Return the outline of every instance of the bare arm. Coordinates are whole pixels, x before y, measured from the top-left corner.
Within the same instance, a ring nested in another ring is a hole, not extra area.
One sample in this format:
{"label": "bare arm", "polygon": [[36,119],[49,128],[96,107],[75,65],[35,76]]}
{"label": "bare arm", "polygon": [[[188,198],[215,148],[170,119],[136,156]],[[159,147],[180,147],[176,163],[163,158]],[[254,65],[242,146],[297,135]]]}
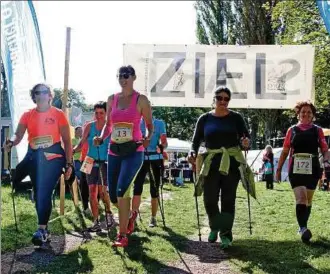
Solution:
{"label": "bare arm", "polygon": [[146,126],[148,130],[148,135],[145,139],[150,140],[152,136],[154,128],[152,120],[152,111],[150,103],[148,99],[145,95],[140,95],[139,98],[138,103],[139,109],[143,117],[146,124]]}
{"label": "bare arm", "polygon": [[285,147],[284,146],[280,156],[277,169],[280,170],[281,170],[286,159],[289,153],[289,151],[290,149]]}
{"label": "bare arm", "polygon": [[112,95],[108,97],[107,108],[106,117],[106,121],[105,125],[102,130],[100,137],[100,139],[104,140],[105,139],[109,136],[111,132],[110,133],[111,127],[111,121],[110,117],[112,109],[111,107],[114,99],[114,95]]}
{"label": "bare arm", "polygon": [[68,125],[64,125],[59,128],[60,130],[60,134],[62,138],[63,144],[64,142],[64,147],[66,158],[67,163],[72,163],[72,145],[70,133],[70,126]]}
{"label": "bare arm", "polygon": [[27,128],[27,126],[23,124],[18,124],[15,134],[12,136],[10,140],[13,142],[13,146],[14,146],[18,145],[21,141],[24,135]]}
{"label": "bare arm", "polygon": [[167,148],[168,144],[167,139],[167,135],[166,134],[162,134],[160,138],[161,142],[161,145],[164,147],[162,148]]}

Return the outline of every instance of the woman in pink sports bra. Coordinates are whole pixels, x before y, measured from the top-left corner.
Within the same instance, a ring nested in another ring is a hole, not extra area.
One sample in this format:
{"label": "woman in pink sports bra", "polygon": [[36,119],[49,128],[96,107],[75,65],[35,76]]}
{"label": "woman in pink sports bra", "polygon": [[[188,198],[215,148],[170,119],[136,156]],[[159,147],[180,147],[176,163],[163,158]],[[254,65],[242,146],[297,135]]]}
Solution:
{"label": "woman in pink sports bra", "polygon": [[[136,78],[135,71],[132,66],[122,66],[119,70],[118,77],[119,83],[122,88],[122,92],[109,96],[107,106],[107,121],[100,136],[94,138],[95,145],[101,144],[111,133],[108,156],[108,182],[110,198],[113,204],[118,204],[119,214],[119,233],[116,240],[113,245],[119,247],[124,247],[128,245],[128,240],[127,235],[134,231],[128,231],[129,216],[131,197],[131,188],[144,160],[144,148],[148,147],[153,131],[152,116],[152,112],[149,100],[145,95],[140,94],[134,90],[133,85]],[[140,126],[140,122],[142,116],[146,122],[148,130],[148,135],[143,141]]]}

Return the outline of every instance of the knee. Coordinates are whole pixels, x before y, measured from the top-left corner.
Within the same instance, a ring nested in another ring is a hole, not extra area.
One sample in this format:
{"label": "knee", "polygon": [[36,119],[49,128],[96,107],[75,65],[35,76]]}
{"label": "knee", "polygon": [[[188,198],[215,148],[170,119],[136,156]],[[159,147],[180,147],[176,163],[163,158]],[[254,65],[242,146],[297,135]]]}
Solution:
{"label": "knee", "polygon": [[109,192],[110,200],[112,204],[117,204],[118,203],[117,196],[116,192],[115,191],[113,192]]}
{"label": "knee", "polygon": [[296,204],[300,204],[307,205],[308,203],[308,199],[305,197],[297,197],[296,200]]}
{"label": "knee", "polygon": [[221,211],[223,212],[232,213],[232,215],[235,211],[235,201],[226,201],[222,203]]}
{"label": "knee", "polygon": [[141,195],[143,191],[143,184],[137,184],[139,183],[135,184],[134,185],[133,195],[135,196],[141,196]]}
{"label": "knee", "polygon": [[151,187],[150,190],[150,194],[152,198],[158,198],[159,196],[159,188]]}
{"label": "knee", "polygon": [[219,210],[218,205],[218,203],[213,201],[207,200],[209,199],[204,199],[204,206],[206,211],[208,215],[212,215],[217,214]]}

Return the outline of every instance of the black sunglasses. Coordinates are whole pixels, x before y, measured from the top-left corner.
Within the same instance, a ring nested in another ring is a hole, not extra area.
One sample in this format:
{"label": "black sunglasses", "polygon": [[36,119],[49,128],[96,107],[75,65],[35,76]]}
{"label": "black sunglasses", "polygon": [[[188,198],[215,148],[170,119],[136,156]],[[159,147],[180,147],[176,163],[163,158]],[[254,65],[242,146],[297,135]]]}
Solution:
{"label": "black sunglasses", "polygon": [[230,100],[230,98],[229,97],[225,97],[218,95],[214,97],[216,98],[215,99],[218,101],[220,101],[229,102]]}
{"label": "black sunglasses", "polygon": [[127,79],[131,76],[133,75],[129,73],[120,73],[122,74],[118,74],[117,77],[120,79],[125,78],[123,79]]}
{"label": "black sunglasses", "polygon": [[34,93],[36,95],[44,94],[43,95],[49,94],[49,90],[47,89],[45,90],[35,90]]}

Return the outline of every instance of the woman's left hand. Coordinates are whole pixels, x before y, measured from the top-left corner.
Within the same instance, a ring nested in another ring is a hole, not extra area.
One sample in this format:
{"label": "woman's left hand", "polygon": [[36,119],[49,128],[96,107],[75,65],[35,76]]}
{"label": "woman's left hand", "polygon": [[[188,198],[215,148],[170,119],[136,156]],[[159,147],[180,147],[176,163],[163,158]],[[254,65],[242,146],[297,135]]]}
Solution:
{"label": "woman's left hand", "polygon": [[150,145],[150,139],[145,139],[141,142],[143,143],[143,147],[146,148]]}
{"label": "woman's left hand", "polygon": [[244,150],[245,150],[249,149],[250,143],[250,142],[249,138],[245,137],[241,138],[241,144]]}

